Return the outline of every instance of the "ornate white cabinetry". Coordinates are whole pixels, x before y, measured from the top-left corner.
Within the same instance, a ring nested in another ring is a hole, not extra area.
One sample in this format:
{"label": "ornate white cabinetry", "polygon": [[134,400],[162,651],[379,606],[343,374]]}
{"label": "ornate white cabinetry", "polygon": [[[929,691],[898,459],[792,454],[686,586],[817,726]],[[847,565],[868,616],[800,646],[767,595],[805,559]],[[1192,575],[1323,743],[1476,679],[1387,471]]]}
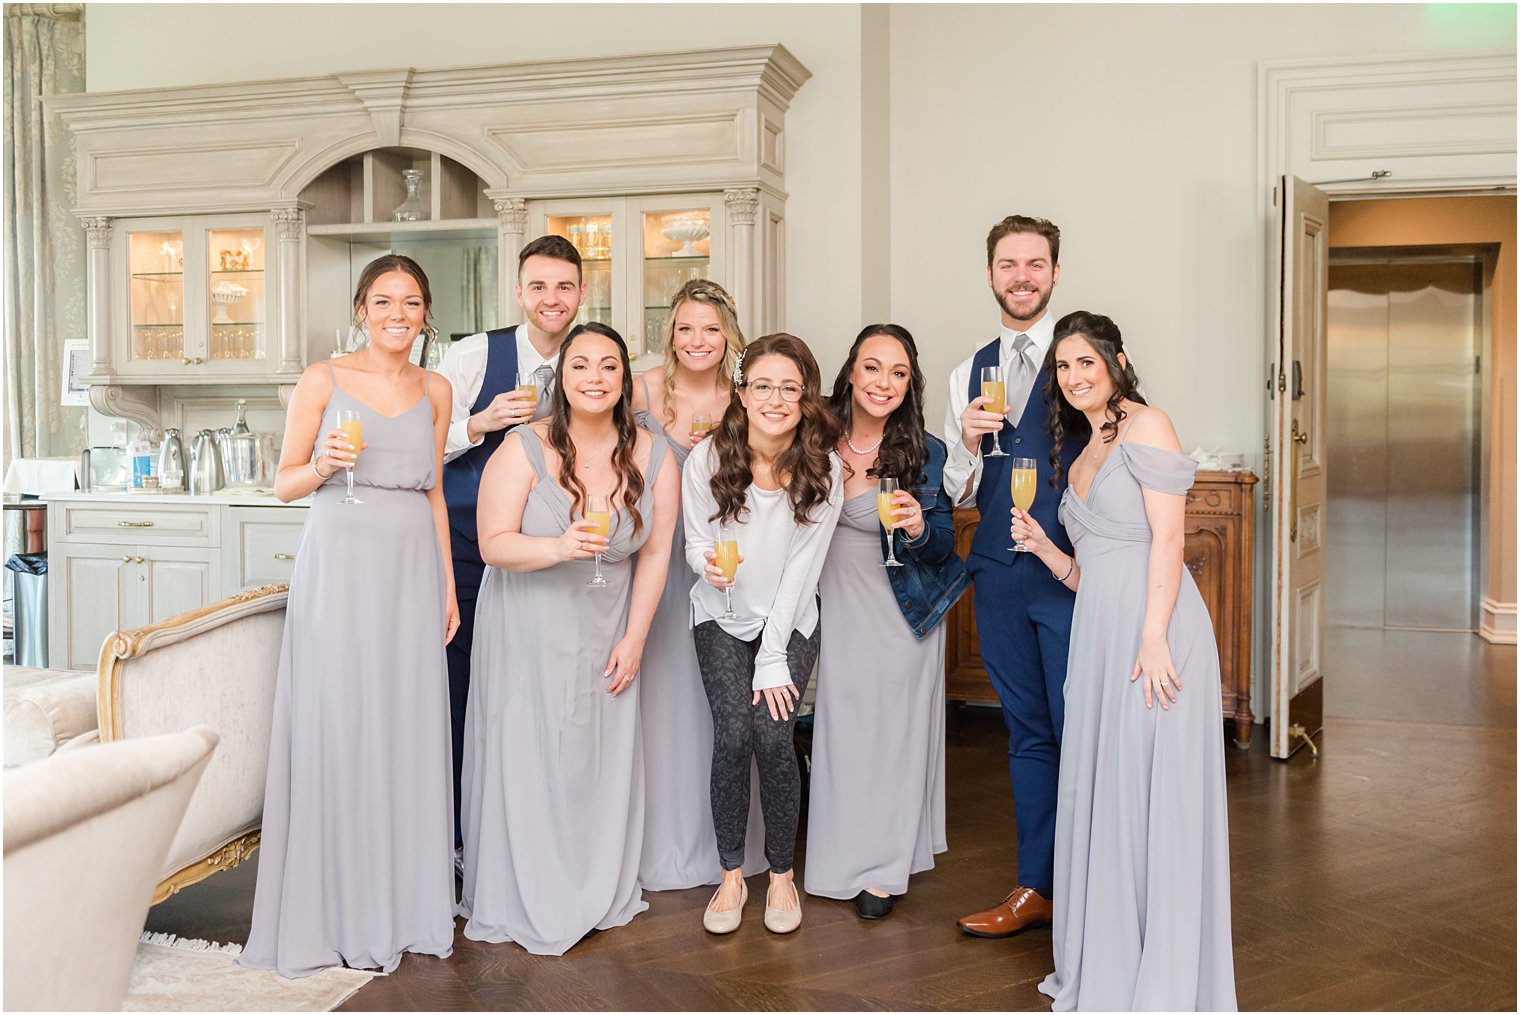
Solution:
{"label": "ornate white cabinetry", "polygon": [[205,605],[245,588],[289,579],[306,514],[306,507],[250,505],[246,499],[102,494],[78,494],[49,498],[49,661],[56,668],[92,669],[97,665],[102,643],[114,631],[138,627]]}
{"label": "ornate white cabinetry", "polygon": [[[589,251],[605,243],[604,257],[587,256],[588,315],[611,321],[637,350],[653,344],[670,291],[698,270],[727,286],[736,299],[746,335],[784,327],[785,110],[810,73],[782,46],[769,45],[680,53],[425,71],[406,68],[242,84],[59,96],[45,100],[72,131],[78,152],[78,212],[88,233],[92,403],[157,431],[169,396],[145,385],[292,384],[307,363],[346,343],[353,279],[363,264],[385,250],[430,255],[437,266],[463,259],[465,284],[483,290],[439,323],[446,334],[513,322],[516,256],[528,238],[561,230]],[[408,170],[420,172],[418,221],[392,221]]]}

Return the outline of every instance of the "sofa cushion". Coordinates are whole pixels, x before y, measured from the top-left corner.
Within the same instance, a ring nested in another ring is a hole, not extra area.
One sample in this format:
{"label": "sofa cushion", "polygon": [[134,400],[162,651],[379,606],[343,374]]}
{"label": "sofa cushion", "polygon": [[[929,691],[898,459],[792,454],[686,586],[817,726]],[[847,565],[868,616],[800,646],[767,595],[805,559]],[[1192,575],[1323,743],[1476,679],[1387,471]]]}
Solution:
{"label": "sofa cushion", "polygon": [[48,757],[63,743],[97,728],[97,676],[93,673],[65,670],[7,667],[4,674],[4,766],[10,768]]}

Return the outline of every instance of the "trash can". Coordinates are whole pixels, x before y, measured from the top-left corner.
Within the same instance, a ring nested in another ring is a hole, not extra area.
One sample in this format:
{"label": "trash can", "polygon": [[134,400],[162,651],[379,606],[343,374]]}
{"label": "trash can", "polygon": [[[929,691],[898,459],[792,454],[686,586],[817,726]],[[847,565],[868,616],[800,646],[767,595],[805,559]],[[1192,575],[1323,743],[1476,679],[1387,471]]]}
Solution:
{"label": "trash can", "polygon": [[14,554],[5,563],[5,568],[13,572],[15,653],[15,665],[45,669],[48,664],[47,579],[48,560],[46,552]]}

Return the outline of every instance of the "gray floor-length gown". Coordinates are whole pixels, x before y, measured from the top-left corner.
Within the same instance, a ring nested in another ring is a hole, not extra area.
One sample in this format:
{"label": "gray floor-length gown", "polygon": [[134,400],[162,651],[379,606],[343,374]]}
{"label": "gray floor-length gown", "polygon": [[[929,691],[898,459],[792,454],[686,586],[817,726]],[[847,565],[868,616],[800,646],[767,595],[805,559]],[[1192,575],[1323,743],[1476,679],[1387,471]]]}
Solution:
{"label": "gray floor-length gown", "polygon": [[[615,510],[609,545],[600,566],[609,588],[588,589],[593,561],[571,561],[529,573],[489,567],[478,597],[465,739],[462,818],[465,871],[460,911],[468,920],[463,933],[473,940],[517,943],[533,954],[561,955],[591,931],[619,927],[647,908],[637,880],[644,824],[644,773],[638,711],[645,669],[617,698],[607,694],[606,665],[612,649],[626,632],[634,557],[653,525],[653,485],[667,454],[665,441],[654,439],[639,507],[644,527],[635,535],[630,513]],[[537,479],[524,508],[520,531],[530,536],[560,536],[570,524],[571,499],[546,468],[543,447],[533,429],[515,430]]]}
{"label": "gray floor-length gown", "polygon": [[[646,890],[684,889],[719,882],[721,868],[716,846],[710,799],[710,777],[713,737],[711,712],[701,679],[690,623],[690,589],[699,579],[685,563],[684,525],[678,516],[666,584],[647,638],[641,669],[639,711],[644,749],[645,793],[645,825],[639,879]],[[752,791],[745,871],[752,874],[764,869],[764,827],[757,785]],[[675,464],[682,468],[691,449],[667,435],[656,414],[639,411],[640,423],[667,443]]]}
{"label": "gray floor-length gown", "polygon": [[947,850],[944,801],[945,757],[944,623],[920,642],[903,617],[884,568],[875,488],[845,501],[820,577],[820,625],[824,632],[819,662],[804,873],[807,893],[835,899],[853,899],[861,890],[875,886],[897,896],[906,892],[910,874],[934,868],[934,854]]}
{"label": "gray floor-length gown", "polygon": [[1169,709],[1145,707],[1141,683],[1130,679],[1138,655],[1146,603],[1150,536],[1141,487],[1169,494],[1186,494],[1197,466],[1181,454],[1121,441],[1099,469],[1084,500],[1068,487],[1061,505],[1061,518],[1075,546],[1080,578],[1072,624],[1057,806],[1053,938],[1055,971],[1039,985],[1056,1010],[1235,1010],[1228,844],[1219,663],[1211,621],[1195,583],[1185,567],[1166,638],[1182,690]]}
{"label": "gray floor-length gown", "polygon": [[367,444],[354,469],[355,492],[364,504],[343,504],[346,486],[343,469],[315,490],[294,565],[277,683],[251,933],[238,963],[300,977],[334,965],[393,970],[405,950],[447,957],[453,942],[452,802],[448,691],[444,642],[446,576],[427,491],[435,484],[436,449],[432,407],[427,395],[404,413],[388,418],[334,386],[322,429],[332,426],[336,409],[358,409]]}

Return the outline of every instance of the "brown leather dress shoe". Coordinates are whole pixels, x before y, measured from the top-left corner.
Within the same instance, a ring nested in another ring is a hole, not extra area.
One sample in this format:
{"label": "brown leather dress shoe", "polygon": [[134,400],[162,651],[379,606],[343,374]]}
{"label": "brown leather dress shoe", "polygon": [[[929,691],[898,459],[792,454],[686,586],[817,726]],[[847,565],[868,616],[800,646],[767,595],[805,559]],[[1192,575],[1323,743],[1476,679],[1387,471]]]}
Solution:
{"label": "brown leather dress shoe", "polygon": [[967,934],[985,938],[1004,938],[1012,936],[1032,926],[1050,924],[1052,919],[1052,902],[1030,888],[1019,885],[998,905],[988,910],[959,919],[958,927]]}

